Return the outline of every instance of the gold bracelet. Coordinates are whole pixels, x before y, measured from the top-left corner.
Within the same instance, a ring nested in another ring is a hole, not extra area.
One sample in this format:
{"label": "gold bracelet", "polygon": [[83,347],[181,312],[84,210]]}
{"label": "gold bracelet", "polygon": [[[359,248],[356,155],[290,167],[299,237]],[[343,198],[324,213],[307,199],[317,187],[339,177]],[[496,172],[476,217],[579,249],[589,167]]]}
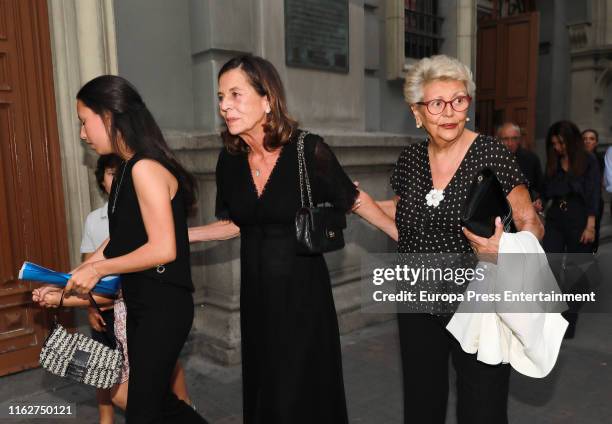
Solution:
{"label": "gold bracelet", "polygon": [[96,270],[95,266],[95,262],[93,262],[92,261],[91,266],[97,278],[100,279],[102,278],[102,275]]}

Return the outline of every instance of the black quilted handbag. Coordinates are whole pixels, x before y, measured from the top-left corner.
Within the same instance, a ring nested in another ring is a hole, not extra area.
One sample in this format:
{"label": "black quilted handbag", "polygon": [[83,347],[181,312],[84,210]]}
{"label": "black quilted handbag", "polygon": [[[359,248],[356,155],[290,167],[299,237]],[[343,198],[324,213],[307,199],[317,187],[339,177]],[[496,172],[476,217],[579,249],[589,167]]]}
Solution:
{"label": "black quilted handbag", "polygon": [[[46,370],[53,374],[102,389],[108,389],[117,383],[120,377],[123,365],[123,352],[120,345],[111,348],[80,333],[70,333],[58,323],[56,314],[54,321],[54,327],[44,343],[40,355],[40,365]],[[100,309],[90,293],[89,298],[90,302],[100,313]],[[110,340],[117,340],[109,332],[107,328],[107,334]],[[61,309],[63,302],[63,293],[59,306]]]}
{"label": "black quilted handbag", "polygon": [[[343,248],[345,244],[343,235],[343,231],[346,227],[346,214],[333,206],[314,206],[309,178],[304,153],[304,139],[308,132],[302,131],[297,140],[298,164],[301,202],[301,206],[297,211],[295,219],[297,249],[297,253],[301,255],[309,255],[325,253]],[[306,187],[306,193],[303,192]]]}

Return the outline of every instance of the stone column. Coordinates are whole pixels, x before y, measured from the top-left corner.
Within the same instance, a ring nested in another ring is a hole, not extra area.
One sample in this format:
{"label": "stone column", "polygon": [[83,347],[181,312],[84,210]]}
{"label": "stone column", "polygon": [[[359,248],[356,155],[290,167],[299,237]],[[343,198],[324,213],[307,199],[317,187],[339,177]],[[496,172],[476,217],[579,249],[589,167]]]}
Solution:
{"label": "stone column", "polygon": [[612,105],[610,99],[612,76],[612,62],[609,58],[612,54],[612,0],[591,0],[590,6],[591,18],[583,22],[576,22],[568,25],[570,44],[571,63],[570,68],[571,91],[570,96],[570,119],[576,123],[579,128],[594,128],[600,133],[600,143],[608,143],[612,140],[609,122],[609,117],[612,112]]}
{"label": "stone column", "polygon": [[78,43],[79,47],[79,65],[81,73],[81,83],[105,73],[117,74],[117,56],[115,34],[115,29],[112,0],[77,0],[75,4]]}
{"label": "stone column", "polygon": [[[456,19],[457,25],[456,58],[469,67],[475,77],[476,75],[476,44],[477,40],[476,36],[477,24],[476,20],[477,0],[457,0],[457,14]],[[471,107],[469,113],[472,123],[468,124],[468,128],[474,130],[475,120],[475,107]]]}
{"label": "stone column", "polygon": [[114,30],[113,0],[49,0],[49,13],[54,74],[54,83],[60,143],[62,175],[71,262],[73,266],[80,262],[79,248],[84,219],[93,207],[101,203],[92,180],[92,173],[87,164],[91,165],[95,159],[79,141],[79,126],[75,108],[75,95],[82,84],[95,76],[108,73],[117,73],[116,50]]}
{"label": "stone column", "polygon": [[466,65],[475,73],[475,67],[476,63],[475,56],[476,51],[475,47],[476,39],[476,0],[457,0],[457,51],[456,58]]}
{"label": "stone column", "polygon": [[[180,134],[168,134],[167,138],[182,163],[197,176],[199,187],[198,215],[192,219],[194,225],[215,221],[214,213],[216,188],[214,173],[217,158],[222,145],[217,133],[221,125],[217,102],[217,73],[225,61],[240,53],[262,53],[256,48],[262,29],[261,4],[260,0],[245,2],[241,0],[194,0],[189,3],[190,14],[192,69],[194,96],[194,125],[200,132]],[[239,239],[192,246],[192,274],[196,290],[194,299],[197,306],[192,335],[194,349],[201,354],[223,364],[235,364],[240,362],[240,313],[239,302],[240,282]]]}

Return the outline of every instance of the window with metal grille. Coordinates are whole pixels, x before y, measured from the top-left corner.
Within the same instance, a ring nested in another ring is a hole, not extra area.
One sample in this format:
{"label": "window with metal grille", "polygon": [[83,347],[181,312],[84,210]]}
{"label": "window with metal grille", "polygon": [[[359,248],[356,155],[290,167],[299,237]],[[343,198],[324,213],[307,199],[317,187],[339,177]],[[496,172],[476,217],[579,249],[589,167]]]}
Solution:
{"label": "window with metal grille", "polygon": [[418,59],[439,53],[441,43],[443,39],[440,35],[440,29],[442,24],[443,18],[438,16],[438,0],[404,0],[405,26],[404,30],[405,36],[405,44],[404,49],[406,58],[414,58]]}

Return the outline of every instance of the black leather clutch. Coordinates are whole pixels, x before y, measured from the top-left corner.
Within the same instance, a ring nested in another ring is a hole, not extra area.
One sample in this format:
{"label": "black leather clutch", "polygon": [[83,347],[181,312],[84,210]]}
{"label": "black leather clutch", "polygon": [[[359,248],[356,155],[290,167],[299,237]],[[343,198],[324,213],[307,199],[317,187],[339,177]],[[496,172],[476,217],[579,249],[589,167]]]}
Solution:
{"label": "black leather clutch", "polygon": [[467,198],[462,210],[461,217],[462,225],[479,236],[489,238],[494,234],[495,228],[495,217],[500,216],[505,232],[516,232],[516,228],[513,223],[511,206],[504,194],[501,184],[493,171],[489,168],[482,168],[475,176],[470,187]]}

